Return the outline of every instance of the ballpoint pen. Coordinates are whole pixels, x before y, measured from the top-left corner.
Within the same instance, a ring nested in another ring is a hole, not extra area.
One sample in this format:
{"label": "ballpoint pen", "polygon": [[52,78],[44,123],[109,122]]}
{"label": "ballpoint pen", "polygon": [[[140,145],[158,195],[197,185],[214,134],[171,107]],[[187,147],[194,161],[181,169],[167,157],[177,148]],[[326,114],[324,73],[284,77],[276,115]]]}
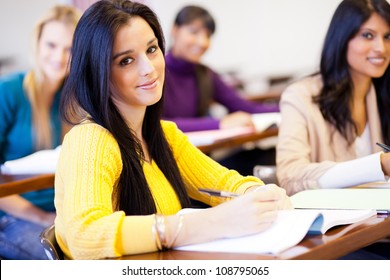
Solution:
{"label": "ballpoint pen", "polygon": [[378,215],[389,215],[390,214],[390,210],[378,210],[376,211]]}
{"label": "ballpoint pen", "polygon": [[380,143],[377,142],[376,145],[377,145],[383,149],[385,153],[386,152],[390,152],[390,146]]}
{"label": "ballpoint pen", "polygon": [[224,191],[216,190],[212,189],[200,188],[199,191],[203,193],[205,193],[211,196],[222,197],[236,197],[240,195],[240,194]]}

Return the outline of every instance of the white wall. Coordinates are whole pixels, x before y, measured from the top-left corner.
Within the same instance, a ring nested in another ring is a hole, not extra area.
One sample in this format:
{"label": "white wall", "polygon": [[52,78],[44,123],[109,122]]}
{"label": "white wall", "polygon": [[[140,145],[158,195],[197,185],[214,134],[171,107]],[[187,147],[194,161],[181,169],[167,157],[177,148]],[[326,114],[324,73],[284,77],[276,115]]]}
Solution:
{"label": "white wall", "polygon": [[25,70],[30,67],[31,49],[31,42],[32,30],[35,23],[47,9],[59,1],[53,0],[0,0],[0,59],[8,58],[12,59],[13,64],[2,68],[0,74],[20,70]]}
{"label": "white wall", "polygon": [[[146,0],[159,16],[169,47],[171,23],[178,10],[184,5],[193,4],[204,6],[213,14],[217,23],[217,31],[213,38],[212,46],[204,58],[204,62],[221,72],[235,71],[243,78],[248,81],[257,81],[264,77],[288,74],[302,75],[317,70],[320,51],[327,27],[335,8],[341,0],[240,0],[242,1],[222,0]],[[0,58],[12,56],[16,63],[11,67],[3,67],[1,74],[18,69],[24,70],[29,68],[30,35],[33,24],[45,9],[57,2],[65,2],[56,0],[0,0],[0,32],[1,36],[0,51]]]}
{"label": "white wall", "polygon": [[330,19],[335,9],[341,0],[243,0],[239,1],[215,0],[148,0],[159,17],[165,33],[168,46],[170,40],[169,36],[171,25],[178,10],[185,5],[192,4],[201,5],[211,12],[217,23],[217,30],[213,38],[212,46],[204,58],[204,62],[221,72],[236,71],[248,82],[258,81],[263,77],[283,75],[302,75],[317,70],[321,48]]}

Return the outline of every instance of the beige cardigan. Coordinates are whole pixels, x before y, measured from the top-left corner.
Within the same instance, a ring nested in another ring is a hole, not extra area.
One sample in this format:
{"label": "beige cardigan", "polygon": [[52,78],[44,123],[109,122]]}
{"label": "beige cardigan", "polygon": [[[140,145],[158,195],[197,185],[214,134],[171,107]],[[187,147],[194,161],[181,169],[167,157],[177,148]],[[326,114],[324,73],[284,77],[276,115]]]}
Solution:
{"label": "beige cardigan", "polygon": [[[322,86],[322,81],[319,75],[305,78],[291,85],[283,92],[280,103],[280,108],[282,117],[282,121],[280,125],[277,148],[277,175],[280,185],[286,189],[288,194],[291,195],[299,191],[306,189],[320,188],[318,181],[322,175],[339,162],[343,162],[356,159],[355,145],[348,146],[346,139],[337,131],[333,125],[325,121],[317,105],[312,102],[312,97],[318,94]],[[368,117],[368,122],[370,129],[370,139],[373,153],[381,151],[374,143],[382,141],[379,116],[377,108],[375,90],[372,86],[366,98]],[[380,168],[380,163],[375,165],[375,168]],[[342,186],[346,182],[340,182]]]}

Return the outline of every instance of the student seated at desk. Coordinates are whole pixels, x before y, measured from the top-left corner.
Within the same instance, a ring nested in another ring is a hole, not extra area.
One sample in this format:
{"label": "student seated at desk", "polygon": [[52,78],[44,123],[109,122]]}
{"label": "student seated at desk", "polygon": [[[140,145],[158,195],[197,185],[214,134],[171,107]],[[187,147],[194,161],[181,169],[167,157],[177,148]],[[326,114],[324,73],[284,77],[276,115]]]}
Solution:
{"label": "student seated at desk", "polygon": [[[163,34],[156,15],[145,5],[122,0],[110,1],[103,0],[96,3],[86,10],[75,31],[69,77],[65,85],[62,110],[66,120],[80,120],[65,137],[62,147],[55,180],[55,202],[57,217],[55,221],[56,235],[60,246],[68,258],[79,259],[97,259],[156,251],[180,245],[201,242],[226,237],[242,236],[264,230],[274,221],[276,210],[292,207],[284,190],[274,185],[265,188],[261,180],[253,176],[243,177],[233,170],[226,169],[194,147],[173,122],[160,120],[164,96],[162,92],[165,71]],[[239,193],[240,197],[226,202],[222,199],[201,194],[197,188],[205,187]],[[189,197],[217,206],[183,216],[175,215],[180,209],[190,206]]]}
{"label": "student seated at desk", "polygon": [[[0,80],[0,165],[6,161],[21,158],[43,149],[50,149],[56,147],[61,143],[63,128],[59,112],[59,107],[61,91],[66,72],[74,30],[81,13],[72,7],[64,6],[55,6],[47,11],[36,25],[33,39],[35,64],[34,69],[27,73],[17,73],[3,76]],[[48,259],[39,241],[39,236],[43,229],[54,222],[55,215],[54,208],[54,189],[48,189],[24,194],[5,197],[0,199],[0,257],[7,259]]]}
{"label": "student seated at desk", "polygon": [[390,175],[390,153],[380,153],[381,148],[377,146],[376,141],[390,145],[390,71],[389,67],[390,57],[390,4],[386,1],[345,0],[338,7],[332,19],[326,36],[321,58],[320,73],[303,79],[291,85],[283,92],[280,105],[282,117],[277,148],[277,175],[280,183],[290,195],[305,189],[316,188],[332,188],[352,186],[375,181],[384,181],[386,175]]}
{"label": "student seated at desk", "polygon": [[[173,43],[166,57],[166,79],[164,89],[164,103],[163,118],[175,122],[183,132],[218,129],[244,126],[255,127],[250,114],[255,113],[275,112],[279,111],[278,104],[257,103],[246,100],[232,87],[226,84],[220,76],[209,67],[201,63],[201,59],[210,46],[211,38],[215,31],[216,24],[211,14],[203,8],[198,6],[185,6],[177,14],[172,28],[171,35]],[[237,155],[224,159],[221,163],[226,166],[241,171],[244,175],[253,174],[253,166],[257,164],[275,165],[275,148],[267,150],[255,149],[248,151],[240,151]],[[210,110],[211,104],[216,102],[224,106],[230,112],[220,119],[210,116]]]}
{"label": "student seated at desk", "polygon": [[390,57],[390,4],[385,0],[343,0],[336,9],[327,32],[322,52],[319,73],[292,84],[283,92],[280,105],[282,117],[277,148],[277,177],[280,184],[290,195],[306,189],[321,188],[339,188],[357,185],[375,181],[383,181],[390,173],[390,153],[381,153],[376,141],[390,145],[390,71],[389,67]]}

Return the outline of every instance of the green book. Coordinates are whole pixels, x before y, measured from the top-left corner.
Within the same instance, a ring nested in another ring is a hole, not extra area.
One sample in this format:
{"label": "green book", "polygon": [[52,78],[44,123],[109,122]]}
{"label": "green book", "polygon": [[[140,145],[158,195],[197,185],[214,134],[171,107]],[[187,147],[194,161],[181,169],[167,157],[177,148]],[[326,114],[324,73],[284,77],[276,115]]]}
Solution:
{"label": "green book", "polygon": [[344,189],[317,189],[301,191],[291,196],[291,200],[294,208],[299,209],[375,209],[379,213],[390,213],[390,188],[346,188]]}

